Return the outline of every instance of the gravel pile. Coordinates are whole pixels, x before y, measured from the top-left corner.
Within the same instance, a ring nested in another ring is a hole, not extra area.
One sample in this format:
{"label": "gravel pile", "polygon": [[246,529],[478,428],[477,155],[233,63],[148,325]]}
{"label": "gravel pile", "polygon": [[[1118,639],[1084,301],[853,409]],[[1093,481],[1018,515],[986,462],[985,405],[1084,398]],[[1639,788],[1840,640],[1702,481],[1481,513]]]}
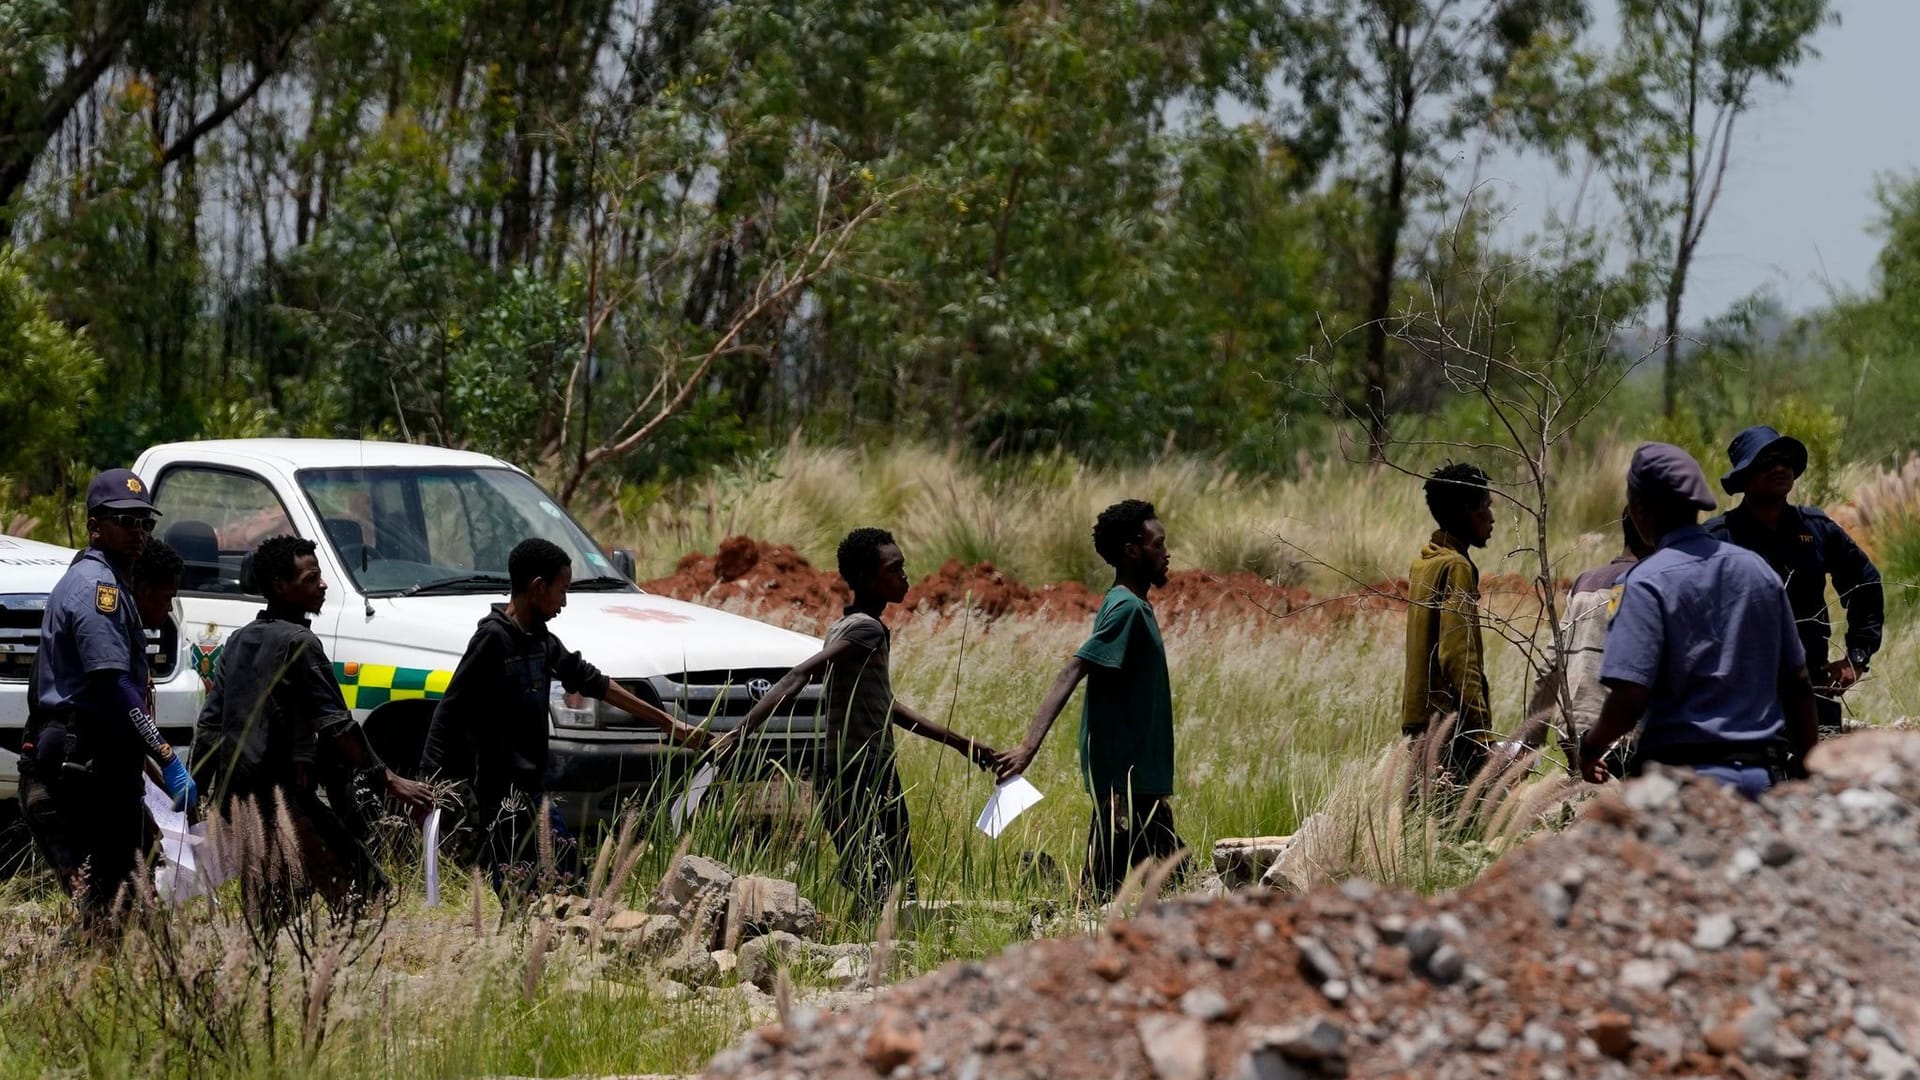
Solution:
{"label": "gravel pile", "polygon": [[987,962],[958,964],[894,989],[859,1011],[824,1016],[796,1007],[785,1025],[759,1030],[712,1062],[710,1077],[878,1077],[1245,1080],[1338,1076],[1539,1077],[1689,1075],[1920,1077],[1920,734],[1866,731],[1821,747],[1813,779],[1752,805],[1682,773],[1659,773],[1601,794],[1572,829],[1528,842],[1465,891],[1431,900],[1354,881],[1297,899],[1259,892],[1164,904],[1091,937],[1018,946]]}

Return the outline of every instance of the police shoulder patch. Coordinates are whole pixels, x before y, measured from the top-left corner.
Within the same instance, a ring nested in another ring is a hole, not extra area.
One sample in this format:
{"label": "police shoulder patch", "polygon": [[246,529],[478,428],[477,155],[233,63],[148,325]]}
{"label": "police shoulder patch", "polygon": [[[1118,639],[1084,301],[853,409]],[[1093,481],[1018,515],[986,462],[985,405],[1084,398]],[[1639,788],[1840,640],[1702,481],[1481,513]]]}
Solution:
{"label": "police shoulder patch", "polygon": [[1607,614],[1610,621],[1616,615],[1624,593],[1624,583],[1613,585],[1609,591],[1607,605]]}
{"label": "police shoulder patch", "polygon": [[114,614],[117,610],[120,598],[120,592],[116,586],[102,584],[96,586],[96,609],[103,614]]}

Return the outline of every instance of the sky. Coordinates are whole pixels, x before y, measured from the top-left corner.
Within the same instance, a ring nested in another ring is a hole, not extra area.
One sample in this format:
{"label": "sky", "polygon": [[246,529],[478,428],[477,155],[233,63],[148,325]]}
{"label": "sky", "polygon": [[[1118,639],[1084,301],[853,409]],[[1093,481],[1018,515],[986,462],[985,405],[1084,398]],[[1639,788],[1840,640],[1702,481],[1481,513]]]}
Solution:
{"label": "sky", "polygon": [[[1920,66],[1912,62],[1914,43],[1920,40],[1920,0],[1834,0],[1841,24],[1822,28],[1814,42],[1820,55],[1796,70],[1791,86],[1766,88],[1759,107],[1741,119],[1723,194],[1710,222],[1691,275],[1685,305],[1685,322],[1697,325],[1758,290],[1770,288],[1791,312],[1822,306],[1833,293],[1868,289],[1880,241],[1870,233],[1877,209],[1873,194],[1877,177],[1920,170],[1920,126],[1906,110],[1920,97]],[[1573,185],[1540,162],[1491,162],[1483,172],[1511,185],[1503,200],[1514,208],[1513,227],[1523,230],[1572,193]]]}

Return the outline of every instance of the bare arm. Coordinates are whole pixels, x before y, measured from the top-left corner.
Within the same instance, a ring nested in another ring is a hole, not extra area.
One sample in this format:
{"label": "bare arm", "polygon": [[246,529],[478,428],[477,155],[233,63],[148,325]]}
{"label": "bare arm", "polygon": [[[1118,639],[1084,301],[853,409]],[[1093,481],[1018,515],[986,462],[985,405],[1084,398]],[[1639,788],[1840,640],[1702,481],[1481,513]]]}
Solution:
{"label": "bare arm", "polygon": [[957,733],[926,717],[903,703],[895,701],[892,711],[893,723],[904,730],[942,744],[961,753],[983,768],[993,767],[999,755],[989,746]]}
{"label": "bare arm", "polygon": [[1031,763],[1051,727],[1079,684],[1088,675],[1089,663],[1076,655],[1062,669],[1039,706],[1025,738],[1020,746],[999,756],[998,763],[998,777],[1003,781],[1024,772]]}
{"label": "bare arm", "polygon": [[717,756],[723,756],[734,751],[743,740],[761,727],[781,705],[806,688],[817,673],[858,647],[844,636],[788,671],[749,711],[736,728],[713,742],[712,749]]}
{"label": "bare arm", "polygon": [[608,680],[605,698],[606,702],[656,726],[674,742],[698,750],[707,745],[709,738],[707,731],[681,723],[668,713],[641,699],[616,681]]}

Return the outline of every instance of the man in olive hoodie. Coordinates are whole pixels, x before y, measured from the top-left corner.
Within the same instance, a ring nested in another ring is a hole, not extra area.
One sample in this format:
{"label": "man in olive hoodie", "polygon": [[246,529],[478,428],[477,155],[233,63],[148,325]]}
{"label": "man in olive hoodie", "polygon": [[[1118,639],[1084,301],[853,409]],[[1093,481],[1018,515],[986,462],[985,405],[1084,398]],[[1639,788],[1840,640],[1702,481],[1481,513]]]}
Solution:
{"label": "man in olive hoodie", "polygon": [[634,695],[563,644],[547,627],[566,605],[572,574],[570,556],[551,541],[533,537],[518,544],[509,555],[510,600],[481,619],[433,716],[422,760],[422,775],[460,782],[479,846],[479,858],[502,897],[539,888],[534,857],[544,802],[546,823],[553,833],[557,867],[563,874],[577,870],[578,853],[571,836],[545,797],[551,686],[557,680],[566,692],[604,701],[660,728],[675,742],[698,750],[706,743],[706,732],[684,724]]}
{"label": "man in olive hoodie", "polygon": [[1474,465],[1448,462],[1435,470],[1425,484],[1425,500],[1438,527],[1415,560],[1410,571],[1405,676],[1402,705],[1402,730],[1410,739],[1421,740],[1442,717],[1453,719],[1445,746],[1435,749],[1430,759],[1452,784],[1464,787],[1486,762],[1488,746],[1493,737],[1479,611],[1479,572],[1469,552],[1488,544],[1495,523],[1488,475]]}

